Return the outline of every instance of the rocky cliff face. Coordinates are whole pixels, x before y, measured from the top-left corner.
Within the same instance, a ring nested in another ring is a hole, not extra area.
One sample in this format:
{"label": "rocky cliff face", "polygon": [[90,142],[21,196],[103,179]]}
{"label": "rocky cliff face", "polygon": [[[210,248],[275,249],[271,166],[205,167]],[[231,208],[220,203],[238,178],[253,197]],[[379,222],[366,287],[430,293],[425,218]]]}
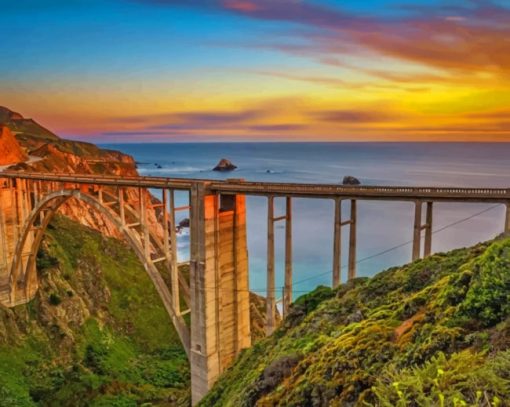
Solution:
{"label": "rocky cliff face", "polygon": [[14,112],[7,108],[0,106],[0,124],[4,124],[11,129],[11,131],[17,135],[25,135],[41,139],[42,140],[57,140],[58,138],[55,134],[42,126],[32,119],[24,118],[20,113]]}
{"label": "rocky cliff face", "polygon": [[[26,157],[9,163],[14,165],[9,168],[11,170],[74,174],[94,174],[124,176],[138,176],[134,159],[130,156],[117,151],[102,149],[92,144],[62,139],[32,120],[24,118],[21,114],[13,112],[6,108],[0,106],[0,123],[14,134],[17,139],[11,138],[8,147],[14,149],[17,144],[31,156],[40,158],[31,162],[25,162]],[[78,202],[71,201],[61,207],[60,211],[67,216],[106,235],[119,238],[120,234],[113,224],[104,216]],[[162,237],[163,231],[157,220],[161,215],[155,211],[149,211],[148,216],[152,229]],[[127,202],[138,202],[138,191],[132,188],[127,190]],[[112,195],[117,193],[111,190]]]}
{"label": "rocky cliff face", "polygon": [[25,161],[28,157],[21,147],[8,127],[0,125],[0,165],[9,165]]}

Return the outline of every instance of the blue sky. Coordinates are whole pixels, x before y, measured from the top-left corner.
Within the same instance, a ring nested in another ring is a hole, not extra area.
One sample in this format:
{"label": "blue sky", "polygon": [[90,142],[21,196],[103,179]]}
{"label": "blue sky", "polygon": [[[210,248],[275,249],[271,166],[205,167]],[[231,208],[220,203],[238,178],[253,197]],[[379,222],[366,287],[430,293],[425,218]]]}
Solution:
{"label": "blue sky", "polygon": [[[168,138],[185,138],[190,134],[213,138],[217,136],[306,139],[313,133],[322,139],[385,139],[398,132],[398,138],[432,137],[436,134],[451,137],[469,122],[474,125],[473,114],[481,113],[503,116],[509,100],[508,59],[504,55],[509,46],[510,1],[368,0],[364,1],[300,0],[105,0],[44,1],[28,0],[9,1],[1,0],[0,34],[5,40],[0,43],[0,103],[40,120],[65,136],[102,139],[102,135],[132,131],[146,138],[165,139],[164,133],[150,133],[165,115],[171,120],[182,120],[182,113],[208,114],[260,109],[268,112],[244,123],[225,122],[224,126],[175,122],[181,132],[166,132]],[[508,138],[507,122],[503,120],[495,126],[477,119],[472,137]],[[145,128],[128,125],[129,117],[145,116]],[[383,106],[387,113],[366,114]],[[339,119],[316,121],[317,116]],[[126,124],[116,130],[120,118]],[[432,122],[437,128],[426,130]]]}

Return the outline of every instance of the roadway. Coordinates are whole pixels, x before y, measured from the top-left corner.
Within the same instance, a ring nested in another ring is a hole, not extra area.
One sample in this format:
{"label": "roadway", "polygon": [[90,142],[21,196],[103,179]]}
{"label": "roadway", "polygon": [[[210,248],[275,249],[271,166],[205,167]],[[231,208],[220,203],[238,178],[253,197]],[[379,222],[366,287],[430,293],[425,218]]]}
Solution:
{"label": "roadway", "polygon": [[136,177],[127,177],[81,174],[57,174],[5,171],[0,173],[0,177],[7,178],[19,178],[32,180],[110,186],[153,188],[158,189],[191,190],[194,184],[204,183],[208,192],[226,194],[237,194],[267,196],[285,196],[307,198],[331,198],[369,200],[410,201],[421,200],[439,202],[465,202],[506,203],[510,202],[510,188],[472,188],[450,187],[421,187],[399,186],[358,186],[327,184],[278,183],[270,182],[253,182],[234,179],[223,181],[207,179],[196,179],[149,177],[142,176]]}

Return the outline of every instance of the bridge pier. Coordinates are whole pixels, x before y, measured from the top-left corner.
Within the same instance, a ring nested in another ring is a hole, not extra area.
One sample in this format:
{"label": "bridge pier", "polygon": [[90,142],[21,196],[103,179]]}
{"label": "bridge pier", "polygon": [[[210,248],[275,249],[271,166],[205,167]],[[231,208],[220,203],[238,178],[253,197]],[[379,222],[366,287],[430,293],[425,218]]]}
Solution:
{"label": "bridge pier", "polygon": [[357,200],[351,200],[351,217],[350,222],[349,245],[348,273],[348,281],[356,277],[356,265],[357,227]]}
{"label": "bridge pier", "polygon": [[422,257],[421,254],[421,240],[422,230],[425,230],[424,250],[423,255],[425,258],[431,254],[432,242],[433,204],[433,202],[431,201],[426,202],[426,217],[425,224],[422,223],[422,213],[423,201],[420,200],[415,202],[415,213],[414,222],[413,237],[412,260],[414,261]]}
{"label": "bridge pier", "polygon": [[292,264],[292,197],[285,197],[286,204],[285,207],[285,215],[274,217],[274,197],[269,195],[268,199],[267,228],[267,271],[266,316],[266,334],[271,335],[276,328],[276,307],[277,303],[276,298],[275,273],[275,252],[274,229],[274,224],[279,221],[285,220],[285,258],[284,283],[281,301],[282,303],[283,315],[286,315],[292,302],[293,291],[292,282],[293,273]]}
{"label": "bridge pier", "polygon": [[424,226],[425,230],[424,256],[427,257],[431,255],[432,247],[432,236],[433,214],[433,202],[427,202],[426,217],[426,222]]}
{"label": "bridge pier", "polygon": [[[22,249],[20,253],[16,253],[16,246],[23,229],[23,223],[27,219],[32,207],[32,199],[28,189],[28,180],[11,179],[9,180],[1,180],[0,189],[0,249],[2,253],[0,257],[0,304],[10,307],[27,302],[34,296],[38,288],[35,270],[34,254],[30,250],[35,234],[33,227],[27,231],[27,243]],[[14,282],[10,280],[10,273],[14,263],[21,272]],[[25,276],[23,270],[30,270]]]}
{"label": "bridge pier", "polygon": [[293,294],[292,279],[293,275],[292,262],[292,202],[291,197],[286,197],[286,204],[285,227],[285,275],[284,282],[283,305],[283,314],[284,318],[287,315],[290,305],[292,302]]}
{"label": "bridge pier", "polygon": [[251,346],[248,273],[248,262],[246,236],[246,222],[245,197],[241,195],[227,195],[207,194],[205,183],[198,183],[191,188],[191,214],[190,218],[191,248],[190,277],[191,309],[191,340],[190,357],[192,388],[192,403],[197,404],[212,386],[223,370],[227,368],[241,350]]}
{"label": "bridge pier", "polygon": [[506,210],[505,211],[505,220],[504,229],[504,233],[510,233],[510,202],[506,202],[505,205]]}
{"label": "bridge pier", "polygon": [[332,283],[333,288],[337,287],[340,283],[341,271],[341,229],[342,225],[341,220],[342,201],[339,197],[335,198],[334,226],[333,249],[333,260]]}
{"label": "bridge pier", "polygon": [[342,205],[342,201],[338,196],[335,200],[334,227],[333,248],[333,261],[332,284],[333,288],[337,287],[341,281],[341,227],[349,225],[349,239],[348,262],[348,281],[356,277],[356,273],[357,229],[357,201],[352,198],[350,209],[351,211],[349,220],[343,221],[341,217]]}
{"label": "bridge pier", "polygon": [[274,198],[271,194],[268,198],[267,227],[267,268],[266,301],[266,335],[271,335],[276,327],[276,315],[275,270],[275,253],[274,230]]}

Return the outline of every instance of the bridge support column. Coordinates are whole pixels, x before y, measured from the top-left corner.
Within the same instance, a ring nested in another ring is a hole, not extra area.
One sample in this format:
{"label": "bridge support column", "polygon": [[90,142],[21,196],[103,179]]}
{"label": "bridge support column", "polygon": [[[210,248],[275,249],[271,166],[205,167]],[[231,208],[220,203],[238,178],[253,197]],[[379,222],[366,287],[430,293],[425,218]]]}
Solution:
{"label": "bridge support column", "polygon": [[284,282],[283,305],[283,313],[284,317],[288,314],[289,307],[292,302],[293,293],[292,290],[292,279],[293,275],[292,264],[292,204],[291,197],[286,197],[286,207],[285,230],[285,277]]}
{"label": "bridge support column", "polygon": [[341,214],[342,206],[342,200],[338,196],[335,200],[333,248],[333,263],[332,284],[333,288],[337,287],[340,283],[341,278],[341,262],[342,258],[341,253],[341,231],[343,226],[349,225],[349,239],[348,262],[348,281],[356,277],[356,273],[357,231],[357,201],[353,199],[351,202],[351,210],[350,219],[342,222]]}
{"label": "bridge support column", "polygon": [[424,257],[427,257],[431,255],[432,247],[432,236],[433,214],[433,202],[429,201],[426,207],[426,223],[424,226],[425,232],[424,253]]}
{"label": "bridge support column", "polygon": [[192,391],[192,403],[196,405],[212,386],[224,369],[228,367],[241,349],[249,347],[251,343],[249,305],[248,260],[246,238],[245,197],[240,195],[227,195],[221,196],[206,193],[206,183],[195,183],[191,191],[191,211],[190,218],[191,248],[190,271],[191,317],[191,341],[190,356]]}
{"label": "bridge support column", "polygon": [[423,257],[426,257],[430,255],[432,250],[432,236],[433,214],[433,202],[431,201],[426,202],[426,217],[425,224],[422,224],[422,211],[423,201],[415,201],[415,213],[413,235],[412,262],[422,257],[422,249],[421,240],[422,230],[425,230]]}
{"label": "bridge support column", "polygon": [[275,280],[275,254],[274,231],[274,197],[269,195],[268,200],[267,225],[267,273],[266,314],[266,333],[268,336],[272,334],[275,328],[276,318]]}
{"label": "bridge support column", "polygon": [[505,220],[504,229],[504,233],[510,233],[510,202],[507,202],[505,205],[506,210],[505,213]]}
{"label": "bridge support column", "polygon": [[421,244],[422,217],[422,201],[415,201],[415,213],[414,222],[413,237],[412,260],[414,261],[420,258]]}
{"label": "bridge support column", "polygon": [[357,229],[357,200],[351,200],[351,218],[350,223],[349,246],[348,273],[348,281],[356,277],[356,261]]}
{"label": "bridge support column", "polygon": [[341,210],[342,202],[340,198],[335,198],[334,226],[333,249],[333,262],[332,285],[333,288],[337,287],[340,284],[341,266]]}
{"label": "bridge support column", "polygon": [[[180,296],[179,275],[178,262],[177,245],[175,211],[175,191],[173,190],[168,191],[170,207],[167,209],[167,191],[163,190],[164,225],[165,237],[164,235],[165,243],[165,255],[171,254],[169,259],[171,274],[171,280],[172,298],[175,311],[179,314],[181,313],[180,306]],[[170,212],[170,216],[168,219],[168,209]],[[170,235],[167,234],[170,229]]]}

